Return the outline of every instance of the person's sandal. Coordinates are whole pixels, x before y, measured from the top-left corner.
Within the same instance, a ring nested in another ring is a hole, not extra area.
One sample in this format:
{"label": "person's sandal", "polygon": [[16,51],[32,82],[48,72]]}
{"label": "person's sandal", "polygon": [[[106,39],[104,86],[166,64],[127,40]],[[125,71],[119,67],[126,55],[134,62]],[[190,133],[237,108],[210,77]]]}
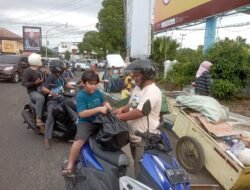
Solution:
{"label": "person's sandal", "polygon": [[51,149],[51,148],[50,144],[44,144],[44,148],[47,150]]}
{"label": "person's sandal", "polygon": [[68,168],[70,169],[65,168],[67,169],[63,169],[61,173],[62,173],[62,176],[69,177],[75,177],[75,174],[73,168]]}
{"label": "person's sandal", "polygon": [[44,125],[41,125],[39,128],[39,133],[43,135],[45,133],[45,129]]}
{"label": "person's sandal", "polygon": [[40,135],[41,134],[44,134],[45,128],[44,129],[44,124],[40,119],[36,119],[36,125],[39,130]]}
{"label": "person's sandal", "polygon": [[44,125],[44,124],[40,119],[36,119],[36,125],[39,129],[39,127]]}

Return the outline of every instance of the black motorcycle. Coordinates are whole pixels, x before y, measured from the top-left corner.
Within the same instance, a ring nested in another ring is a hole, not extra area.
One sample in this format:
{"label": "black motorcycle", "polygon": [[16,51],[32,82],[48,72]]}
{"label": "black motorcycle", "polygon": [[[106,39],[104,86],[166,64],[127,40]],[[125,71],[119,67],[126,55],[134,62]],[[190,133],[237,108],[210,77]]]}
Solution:
{"label": "black motorcycle", "polygon": [[[60,94],[53,100],[58,102],[55,106],[53,110],[53,116],[55,120],[55,122],[53,132],[53,136],[64,140],[69,140],[74,139],[76,133],[76,129],[77,129],[76,123],[78,116],[77,112],[76,111],[76,107],[75,94],[65,92]],[[36,116],[35,107],[35,102],[32,101],[30,102],[24,106],[24,108],[22,112],[22,116],[24,120],[24,123],[27,123],[28,127],[26,128],[34,130],[36,134],[40,134],[40,129],[36,127],[35,120]],[[46,102],[43,114],[42,121],[45,123],[47,115],[46,108]],[[70,101],[71,101],[71,105],[75,105],[70,107],[66,106],[65,105],[65,100]]]}

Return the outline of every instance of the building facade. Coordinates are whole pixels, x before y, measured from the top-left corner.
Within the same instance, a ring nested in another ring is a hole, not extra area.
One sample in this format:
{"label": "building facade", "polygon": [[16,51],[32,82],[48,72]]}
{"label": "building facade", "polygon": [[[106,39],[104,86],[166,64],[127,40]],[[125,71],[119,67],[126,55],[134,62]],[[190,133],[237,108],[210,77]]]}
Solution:
{"label": "building facade", "polygon": [[78,44],[81,42],[60,42],[59,46],[58,47],[58,53],[61,54],[65,54],[66,52],[67,51],[68,51],[72,54],[78,54],[79,50],[78,52]]}
{"label": "building facade", "polygon": [[0,53],[3,54],[22,54],[23,50],[23,38],[20,36],[4,28],[1,28],[0,26]]}

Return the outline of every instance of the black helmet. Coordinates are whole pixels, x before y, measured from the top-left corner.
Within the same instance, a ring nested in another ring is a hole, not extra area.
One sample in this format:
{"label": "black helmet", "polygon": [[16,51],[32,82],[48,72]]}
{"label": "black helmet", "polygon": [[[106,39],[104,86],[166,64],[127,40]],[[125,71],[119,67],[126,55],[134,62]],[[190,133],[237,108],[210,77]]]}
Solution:
{"label": "black helmet", "polygon": [[125,72],[140,72],[143,76],[143,80],[151,80],[155,77],[156,73],[156,67],[154,63],[151,59],[138,59],[134,61],[125,68]]}
{"label": "black helmet", "polygon": [[51,61],[49,62],[49,66],[51,73],[56,74],[56,73],[61,74],[64,72],[64,65],[62,61],[56,60]]}

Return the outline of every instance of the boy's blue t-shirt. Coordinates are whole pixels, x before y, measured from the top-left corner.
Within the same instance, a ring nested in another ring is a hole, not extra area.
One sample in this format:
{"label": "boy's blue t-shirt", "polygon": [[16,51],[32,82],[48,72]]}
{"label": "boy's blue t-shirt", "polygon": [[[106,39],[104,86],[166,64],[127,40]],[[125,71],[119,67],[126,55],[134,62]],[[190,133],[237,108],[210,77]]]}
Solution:
{"label": "boy's blue t-shirt", "polygon": [[[77,107],[77,111],[78,113],[83,111],[86,110],[95,108],[100,106],[104,103],[104,99],[103,96],[99,90],[97,90],[92,94],[89,93],[85,90],[83,90],[79,92],[77,96],[76,103]],[[79,118],[78,122],[91,122],[95,119],[96,115],[91,116],[86,118]]]}

